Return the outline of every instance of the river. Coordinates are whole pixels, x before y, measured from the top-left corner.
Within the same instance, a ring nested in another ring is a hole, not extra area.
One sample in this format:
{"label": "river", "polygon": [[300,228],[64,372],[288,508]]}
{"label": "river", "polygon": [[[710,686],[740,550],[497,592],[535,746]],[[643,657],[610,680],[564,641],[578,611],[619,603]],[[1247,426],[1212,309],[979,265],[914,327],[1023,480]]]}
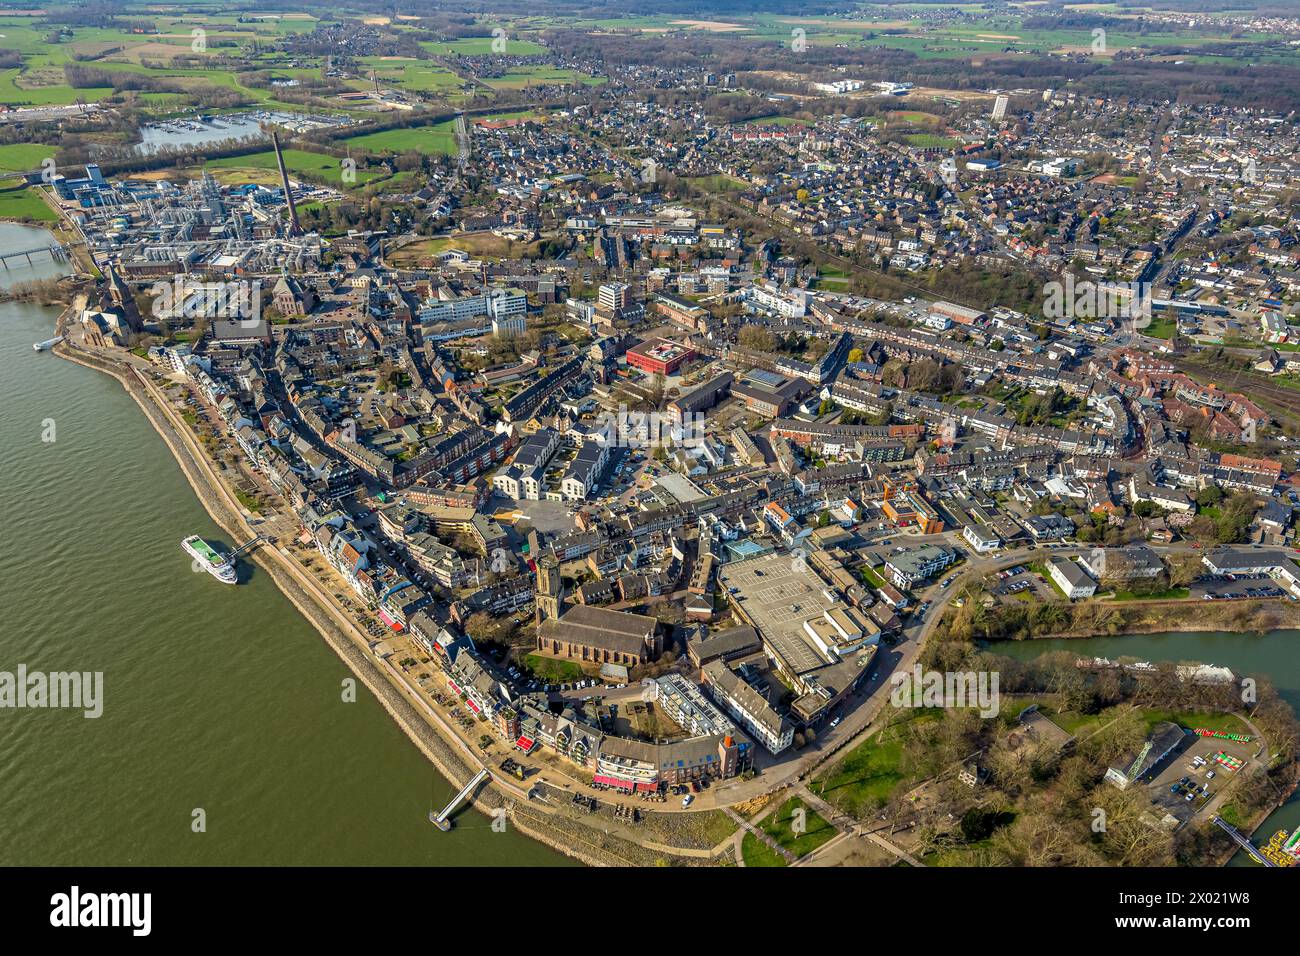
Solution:
{"label": "river", "polygon": [[[0,496],[5,535],[0,554],[0,671],[103,671],[103,716],[91,720],[72,710],[0,709],[0,864],[59,865],[151,864],[567,865],[567,858],[513,831],[497,834],[477,812],[462,812],[452,833],[440,833],[425,819],[432,802],[445,803],[454,792],[362,686],[356,703],[343,703],[341,685],[350,672],[263,573],[234,588],[192,570],[179,542],[190,532],[225,540],[198,502],[164,444],[116,380],[31,348],[51,336],[57,309],[0,302],[0,454],[5,477]],[[38,246],[50,239],[43,230],[0,222],[0,252]],[[0,284],[56,273],[63,267],[48,262],[0,273]],[[195,810],[202,810],[206,831],[195,832]]]}
{"label": "river", "polygon": [[[990,652],[1025,660],[1053,651],[1067,651],[1082,657],[1105,657],[1113,660],[1122,656],[1157,662],[1198,662],[1228,667],[1240,676],[1267,677],[1294,712],[1300,712],[1300,631],[1284,630],[1266,634],[1205,632],[1160,634],[994,643],[987,646]],[[1256,842],[1265,842],[1279,829],[1293,830],[1300,825],[1300,794],[1299,790],[1287,803],[1274,812],[1256,832]],[[1233,857],[1231,865],[1257,866],[1242,852]]]}

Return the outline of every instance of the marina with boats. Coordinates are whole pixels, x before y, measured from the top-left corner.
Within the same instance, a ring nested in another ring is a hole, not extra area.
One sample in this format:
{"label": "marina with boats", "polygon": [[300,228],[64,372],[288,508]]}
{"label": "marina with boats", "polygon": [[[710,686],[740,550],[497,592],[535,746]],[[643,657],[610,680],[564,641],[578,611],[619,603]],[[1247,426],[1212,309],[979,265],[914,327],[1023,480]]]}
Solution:
{"label": "marina with boats", "polygon": [[325,116],[294,114],[263,110],[254,110],[245,112],[216,114],[193,114],[168,118],[145,124],[139,127],[140,142],[135,147],[137,152],[150,153],[160,149],[215,143],[230,140],[270,140],[269,128],[273,126],[296,133],[350,122],[344,118]]}

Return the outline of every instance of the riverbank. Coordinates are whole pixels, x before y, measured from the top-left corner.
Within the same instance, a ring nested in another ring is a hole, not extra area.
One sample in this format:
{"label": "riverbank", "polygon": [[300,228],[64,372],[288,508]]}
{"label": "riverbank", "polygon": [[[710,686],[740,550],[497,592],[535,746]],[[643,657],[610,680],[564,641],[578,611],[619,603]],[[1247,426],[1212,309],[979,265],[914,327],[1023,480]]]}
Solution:
{"label": "riverbank", "polygon": [[[391,667],[370,653],[365,638],[320,591],[309,574],[283,547],[261,547],[246,557],[264,571],[443,777],[457,789],[484,765],[473,754],[454,734],[447,740],[418,709],[416,697],[386,668]],[[204,510],[234,541],[242,541],[253,536],[233,496],[211,469],[164,398],[155,394],[130,368],[65,343],[53,350],[60,357],[112,377],[131,396],[174,457]],[[582,826],[528,805],[526,793],[515,793],[494,776],[471,805],[488,817],[498,808],[505,807],[514,826],[524,835],[586,865],[645,865],[648,850],[602,833],[595,844],[581,835]]]}
{"label": "riverbank", "polygon": [[[1183,601],[1085,602],[1059,607],[1068,620],[1038,622],[1020,621],[1013,629],[1012,622],[1003,621],[1007,630],[1003,635],[982,637],[991,645],[1008,642],[1067,639],[1081,639],[1176,632],[1181,633],[1216,631],[1239,633],[1264,633],[1277,630],[1300,628],[1300,603],[1282,598],[1207,602]],[[1032,628],[1044,624],[1049,627],[1040,633],[1033,633]],[[1023,613],[1018,606],[1013,611]]]}
{"label": "riverbank", "polygon": [[46,230],[68,253],[78,275],[97,278],[101,275],[78,228],[59,205],[49,189],[49,187],[27,186],[50,213],[49,217],[24,217],[0,216],[0,223],[7,223]]}

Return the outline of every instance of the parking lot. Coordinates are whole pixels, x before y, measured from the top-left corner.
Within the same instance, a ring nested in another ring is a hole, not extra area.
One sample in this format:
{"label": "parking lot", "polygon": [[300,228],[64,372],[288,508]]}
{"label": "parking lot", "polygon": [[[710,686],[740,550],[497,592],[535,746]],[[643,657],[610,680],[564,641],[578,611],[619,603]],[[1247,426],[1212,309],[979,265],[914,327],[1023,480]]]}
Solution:
{"label": "parking lot", "polygon": [[1190,589],[1192,599],[1205,600],[1235,600],[1285,597],[1287,593],[1280,584],[1265,574],[1237,575],[1207,576],[1195,582]]}
{"label": "parking lot", "polygon": [[495,493],[485,509],[488,513],[519,512],[520,517],[540,532],[548,534],[561,534],[576,529],[574,514],[570,513],[578,503],[566,501],[517,501]]}
{"label": "parking lot", "polygon": [[1044,582],[1038,575],[1029,570],[1027,564],[1018,566],[998,572],[993,576],[995,581],[991,589],[993,594],[1005,600],[1022,600],[1035,598],[1046,601],[1061,598],[1049,583]]}
{"label": "parking lot", "polygon": [[[1250,763],[1259,746],[1258,742],[1242,742],[1210,737],[1193,736],[1188,744],[1170,760],[1149,786],[1148,793],[1153,812],[1168,813],[1184,824],[1198,815],[1208,818],[1221,805],[1225,789]],[[1236,770],[1231,769],[1235,761],[1242,761]]]}

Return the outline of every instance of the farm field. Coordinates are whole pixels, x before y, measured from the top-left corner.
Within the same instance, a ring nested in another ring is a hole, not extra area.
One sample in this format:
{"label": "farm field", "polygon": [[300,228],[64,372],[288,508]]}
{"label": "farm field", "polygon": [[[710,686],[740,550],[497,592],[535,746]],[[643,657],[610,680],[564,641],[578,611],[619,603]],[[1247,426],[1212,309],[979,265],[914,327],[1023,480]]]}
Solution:
{"label": "farm field", "polygon": [[53,156],[58,147],[35,143],[0,144],[0,175],[8,173],[21,173],[39,169],[46,158]]}
{"label": "farm field", "polygon": [[0,220],[10,219],[46,222],[56,221],[58,217],[34,189],[28,188],[19,182],[11,183],[0,183]]}
{"label": "farm field", "polygon": [[[493,54],[493,36],[469,37],[447,42],[425,41],[419,44],[431,53],[442,56],[481,56]],[[546,53],[545,48],[534,42],[507,35],[505,55],[512,56],[532,56]]]}
{"label": "farm field", "polygon": [[[408,58],[380,57],[365,57],[359,61],[368,73],[373,71],[381,85],[388,84],[410,91],[436,93],[458,91],[464,82],[456,73],[431,61]],[[368,82],[357,85],[370,86]]]}
{"label": "farm field", "polygon": [[528,120],[540,122],[545,122],[549,117],[548,112],[536,110],[515,110],[472,117],[472,124],[479,125],[512,120]]}
{"label": "farm field", "polygon": [[[716,38],[791,44],[797,39],[809,46],[871,47],[907,52],[924,59],[957,59],[986,56],[1039,58],[1046,55],[1073,52],[1110,57],[1121,51],[1141,50],[1157,56],[1164,47],[1179,51],[1178,58],[1187,62],[1221,62],[1224,57],[1239,64],[1266,63],[1300,65],[1300,51],[1277,36],[1255,33],[1233,33],[1215,29],[1212,20],[1166,31],[1144,31],[1136,22],[1142,11],[1110,5],[1085,5],[1087,11],[1136,21],[1131,32],[1122,27],[1108,29],[1104,48],[1094,50],[1091,28],[1040,28],[1025,26],[1031,15],[1014,9],[980,17],[984,6],[968,4],[941,5],[944,11],[971,14],[971,19],[937,24],[916,15],[939,6],[913,3],[896,16],[882,15],[867,19],[770,13],[720,15],[713,19],[692,19],[667,14],[582,21],[580,25],[594,32],[639,31],[645,35],[705,32]],[[538,27],[579,25],[569,18],[557,17],[529,21]]]}
{"label": "farm field", "polygon": [[313,29],[319,20],[308,14],[267,15],[254,20],[233,15],[197,12],[183,16],[158,15],[156,11],[143,9],[131,13],[131,24],[138,24],[142,33],[111,27],[74,25],[52,33],[39,16],[0,16],[0,47],[20,53],[23,65],[0,71],[0,105],[16,106],[70,105],[78,100],[95,103],[113,94],[113,88],[102,86],[73,88],[63,70],[72,64],[98,70],[133,73],[152,78],[176,80],[186,87],[199,80],[230,88],[260,104],[293,108],[274,99],[274,91],[240,86],[234,71],[175,65],[178,58],[197,65],[205,58],[250,52],[255,43]]}

